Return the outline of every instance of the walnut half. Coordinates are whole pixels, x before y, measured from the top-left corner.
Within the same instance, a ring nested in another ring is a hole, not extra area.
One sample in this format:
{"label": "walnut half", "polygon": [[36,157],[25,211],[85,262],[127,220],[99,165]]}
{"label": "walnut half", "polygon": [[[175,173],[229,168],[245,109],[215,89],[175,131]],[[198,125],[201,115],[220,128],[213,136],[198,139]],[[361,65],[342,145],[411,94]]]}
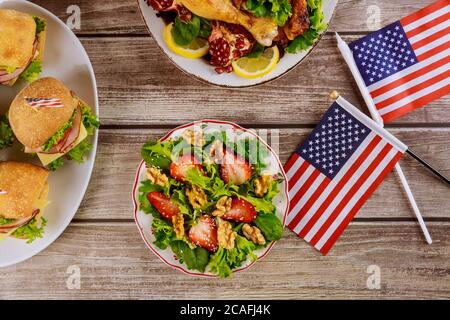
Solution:
{"label": "walnut half", "polygon": [[181,239],[183,238],[185,234],[184,223],[184,218],[182,213],[178,213],[178,214],[172,216],[172,222],[177,239]]}
{"label": "walnut half", "polygon": [[235,240],[236,234],[232,229],[232,224],[228,222],[221,219],[217,219],[219,220],[218,229],[218,240],[219,246],[229,250],[229,249],[233,249],[235,245]]}
{"label": "walnut half", "polygon": [[205,144],[205,140],[202,132],[201,131],[185,130],[183,133],[183,137],[188,143],[192,145],[201,147]]}
{"label": "walnut half", "polygon": [[215,209],[212,213],[213,216],[222,217],[225,213],[231,209],[232,199],[226,196],[223,196],[217,201],[216,206],[216,211]]}
{"label": "walnut half", "polygon": [[271,183],[272,181],[272,176],[268,175],[264,175],[254,180],[254,185],[255,195],[259,197],[263,197],[268,191]]}
{"label": "walnut half", "polygon": [[207,204],[208,200],[206,195],[203,190],[199,187],[193,184],[192,189],[188,189],[186,190],[186,194],[188,198],[190,203],[194,209],[198,209],[203,207]]}
{"label": "walnut half", "polygon": [[153,166],[150,166],[147,170],[146,174],[148,179],[149,180],[154,184],[155,184],[159,185],[163,187],[168,184],[168,177],[157,168]]}
{"label": "walnut half", "polygon": [[267,242],[266,241],[260,230],[260,229],[255,226],[252,226],[248,224],[244,224],[242,228],[243,233],[246,238],[256,244],[263,245]]}

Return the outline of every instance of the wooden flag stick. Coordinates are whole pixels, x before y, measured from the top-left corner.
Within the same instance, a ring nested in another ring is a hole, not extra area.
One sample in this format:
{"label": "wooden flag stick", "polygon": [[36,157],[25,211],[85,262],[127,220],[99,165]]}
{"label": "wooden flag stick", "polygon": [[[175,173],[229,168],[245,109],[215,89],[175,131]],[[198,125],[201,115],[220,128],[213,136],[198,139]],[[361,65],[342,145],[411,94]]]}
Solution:
{"label": "wooden flag stick", "polygon": [[[382,126],[384,125],[383,120],[377,111],[373,101],[367,88],[364,83],[362,78],[353,59],[351,51],[348,46],[336,32],[336,36],[338,47],[352,74],[364,99],[372,117],[376,122]],[[408,199],[415,214],[426,240],[428,244],[432,244],[432,240],[417,204],[399,163],[394,166],[399,177]]]}

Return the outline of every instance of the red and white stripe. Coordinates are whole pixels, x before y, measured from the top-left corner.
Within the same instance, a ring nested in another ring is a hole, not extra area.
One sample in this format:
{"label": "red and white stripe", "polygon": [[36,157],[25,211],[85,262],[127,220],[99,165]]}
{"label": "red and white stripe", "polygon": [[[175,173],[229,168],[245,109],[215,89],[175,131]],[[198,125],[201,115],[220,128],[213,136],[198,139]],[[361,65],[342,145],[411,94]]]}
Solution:
{"label": "red and white stripe", "polygon": [[56,98],[26,98],[26,101],[29,106],[33,108],[60,108],[64,107],[64,106],[61,100]]}
{"label": "red and white stripe", "polygon": [[335,177],[331,179],[321,173],[296,153],[291,157],[285,167],[287,177],[289,181],[289,193],[291,200],[291,210],[287,218],[287,226],[325,255],[331,248],[361,207],[396,164],[405,150],[399,150],[378,134],[372,131],[365,139]]}
{"label": "red and white stripe", "polygon": [[384,121],[388,122],[428,103],[450,93],[450,0],[441,0],[400,20],[402,26],[410,42],[419,62],[412,66],[390,76],[368,87],[375,104]]}

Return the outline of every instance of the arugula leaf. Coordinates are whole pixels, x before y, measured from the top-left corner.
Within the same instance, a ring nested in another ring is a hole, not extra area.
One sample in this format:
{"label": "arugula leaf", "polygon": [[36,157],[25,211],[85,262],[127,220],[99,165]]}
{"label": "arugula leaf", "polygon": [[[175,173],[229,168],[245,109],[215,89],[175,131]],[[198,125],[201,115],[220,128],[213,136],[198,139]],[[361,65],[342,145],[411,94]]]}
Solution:
{"label": "arugula leaf", "polygon": [[22,72],[19,78],[24,80],[30,83],[38,79],[42,71],[42,64],[40,60],[34,59],[25,70],[26,71]]}
{"label": "arugula leaf", "polygon": [[256,226],[260,229],[263,234],[268,241],[272,241],[279,240],[283,236],[284,230],[281,222],[275,214],[270,214],[262,213],[257,216],[255,222]]}
{"label": "arugula leaf", "polygon": [[292,41],[286,49],[286,52],[294,54],[307,49],[312,46],[317,39],[321,31],[326,30],[327,24],[323,22],[324,18],[323,10],[322,5],[322,0],[307,0],[310,23],[309,29],[304,34],[297,37]]}
{"label": "arugula leaf", "polygon": [[26,243],[31,243],[38,238],[42,238],[43,237],[44,229],[45,227],[47,222],[45,218],[41,217],[41,222],[39,227],[36,218],[34,218],[27,224],[15,230],[12,234],[12,236],[19,238],[28,239]]}
{"label": "arugula leaf", "polygon": [[47,167],[50,171],[55,171],[64,165],[65,162],[64,161],[63,157],[61,157],[48,164]]}
{"label": "arugula leaf", "polygon": [[284,26],[288,19],[292,13],[292,7],[289,0],[247,0],[245,4],[245,8],[252,13],[257,17],[271,17],[276,21],[279,26]]}
{"label": "arugula leaf", "polygon": [[178,17],[176,17],[173,24],[172,33],[173,38],[175,43],[181,46],[186,46],[190,44],[199,34],[201,25],[201,21],[199,17],[193,14],[191,20],[187,22],[183,21]]}
{"label": "arugula leaf", "polygon": [[211,256],[209,266],[212,272],[217,273],[220,277],[225,278],[231,276],[233,269],[238,267],[242,265],[242,263],[246,261],[248,255],[252,260],[256,260],[257,256],[253,252],[256,248],[254,243],[239,235],[236,235],[235,242],[235,247],[232,249],[224,249],[223,247],[219,247],[219,248],[215,254]]}
{"label": "arugula leaf", "polygon": [[5,115],[0,115],[0,150],[9,147],[13,144],[14,140],[14,135],[9,123],[8,117]]}
{"label": "arugula leaf", "polygon": [[46,22],[40,18],[36,16],[33,16],[34,21],[35,19],[36,27],[36,36],[38,36],[41,32],[45,30],[46,24]]}
{"label": "arugula leaf", "polygon": [[180,240],[175,240],[170,244],[173,251],[181,263],[185,263],[189,270],[195,269],[201,272],[204,272],[207,265],[208,265],[210,256],[209,252],[205,249],[200,247],[196,247],[195,249],[191,249],[188,244],[184,241]]}

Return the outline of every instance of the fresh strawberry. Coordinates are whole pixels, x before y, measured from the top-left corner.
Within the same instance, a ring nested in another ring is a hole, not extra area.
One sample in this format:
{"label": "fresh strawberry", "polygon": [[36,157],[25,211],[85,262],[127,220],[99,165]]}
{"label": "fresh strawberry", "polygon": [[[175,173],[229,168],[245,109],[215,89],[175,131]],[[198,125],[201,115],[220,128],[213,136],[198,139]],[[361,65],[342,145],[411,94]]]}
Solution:
{"label": "fresh strawberry", "polygon": [[180,157],[175,161],[171,163],[169,168],[170,170],[170,175],[176,180],[181,182],[185,182],[186,174],[187,176],[187,171],[192,168],[197,168],[202,171],[202,166],[199,162],[195,157],[195,156],[187,154]]}
{"label": "fresh strawberry", "polygon": [[252,168],[248,162],[240,156],[236,155],[230,150],[226,150],[224,158],[222,159],[221,170],[221,177],[226,183],[231,182],[236,185],[240,185],[244,183],[251,178],[252,174]]}
{"label": "fresh strawberry", "polygon": [[226,212],[222,217],[223,219],[236,221],[237,222],[253,222],[256,218],[257,213],[255,207],[249,202],[243,199],[233,198],[232,200],[231,209]]}
{"label": "fresh strawberry", "polygon": [[162,217],[166,219],[171,220],[173,216],[179,214],[180,210],[178,206],[174,203],[166,196],[163,193],[159,192],[151,192],[149,193],[148,193],[147,197],[150,202],[157,210],[161,215]]}
{"label": "fresh strawberry", "polygon": [[207,215],[202,215],[199,219],[197,223],[189,229],[189,238],[193,243],[210,251],[211,252],[215,252],[218,246],[217,227],[215,221],[211,217]]}

